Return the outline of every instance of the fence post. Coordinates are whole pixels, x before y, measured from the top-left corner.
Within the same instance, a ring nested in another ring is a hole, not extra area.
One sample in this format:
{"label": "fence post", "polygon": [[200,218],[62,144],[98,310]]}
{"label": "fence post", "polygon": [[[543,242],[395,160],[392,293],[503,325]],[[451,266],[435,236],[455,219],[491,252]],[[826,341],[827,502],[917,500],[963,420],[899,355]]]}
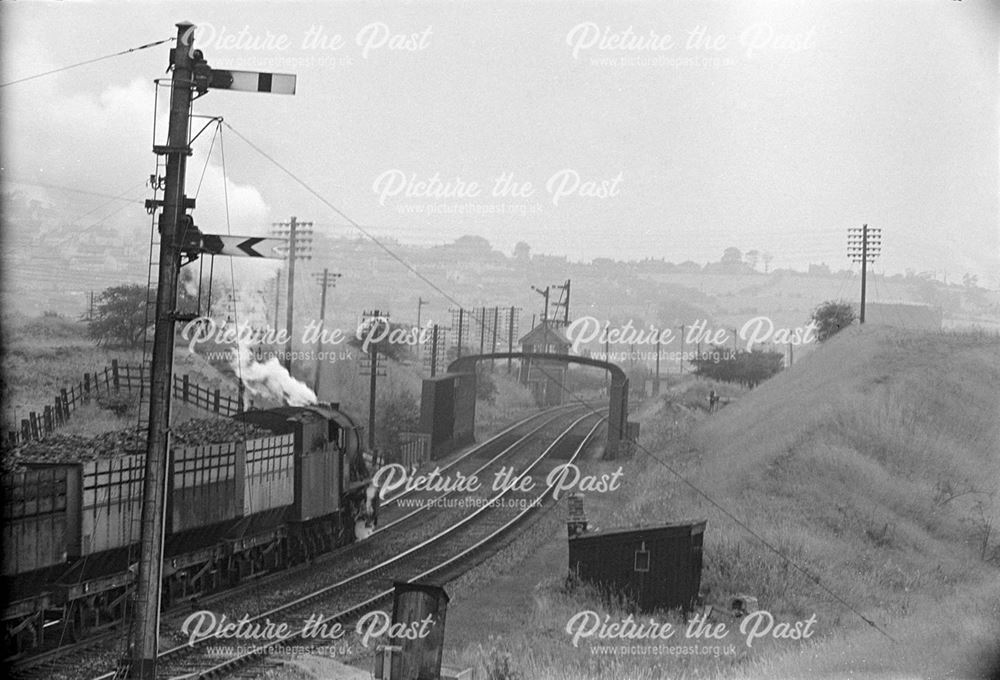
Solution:
{"label": "fence post", "polygon": [[30,428],[31,434],[33,439],[39,439],[39,425],[38,418],[36,413],[32,411],[29,414]]}
{"label": "fence post", "polygon": [[61,403],[60,397],[56,396],[54,399],[54,406],[55,420],[56,424],[61,425],[64,421],[62,412]]}
{"label": "fence post", "polygon": [[220,404],[220,391],[217,387],[214,391],[214,399],[213,409],[216,414],[220,413],[219,412]]}
{"label": "fence post", "polygon": [[244,385],[241,380],[239,384],[238,397],[238,402],[236,406],[236,413],[241,413],[244,409],[243,405],[244,403],[244,393],[245,389]]}
{"label": "fence post", "polygon": [[54,428],[53,421],[53,416],[51,406],[45,405],[43,413],[43,420],[44,428],[46,433],[52,432]]}
{"label": "fence post", "polygon": [[90,389],[90,377],[89,373],[84,373],[84,391],[89,397]]}
{"label": "fence post", "polygon": [[189,400],[189,378],[188,374],[184,374],[182,378],[182,399],[186,404]]}
{"label": "fence post", "polygon": [[31,431],[29,419],[21,419],[21,433],[22,441],[26,441],[30,440]]}
{"label": "fence post", "polygon": [[104,374],[104,379],[106,392],[110,393],[111,382],[110,381],[110,371],[108,367],[105,367],[103,372]]}
{"label": "fence post", "polygon": [[111,367],[112,373],[112,377],[115,391],[118,392],[120,388],[119,364],[117,359],[112,359]]}

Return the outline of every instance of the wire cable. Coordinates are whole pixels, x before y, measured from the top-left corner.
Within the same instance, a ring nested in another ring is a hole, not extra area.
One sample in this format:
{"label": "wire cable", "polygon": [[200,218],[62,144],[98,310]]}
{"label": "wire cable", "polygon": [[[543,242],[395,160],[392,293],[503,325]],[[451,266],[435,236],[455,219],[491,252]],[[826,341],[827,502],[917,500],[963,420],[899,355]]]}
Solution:
{"label": "wire cable", "polygon": [[[688,479],[664,460],[636,441],[636,448],[665,468],[668,472],[706,501],[771,552],[776,555],[871,627],[893,642],[897,642],[890,634],[824,583],[810,570],[785,554],[777,547],[704,490]],[[461,307],[460,303],[452,296],[439,287],[333,204],[295,174],[253,143],[230,125],[226,123],[230,130],[257,152],[272,163],[295,182],[360,231],[380,248],[448,300]],[[549,375],[542,365],[535,367],[547,377],[555,381],[561,390],[569,395],[571,399],[596,413],[596,410],[571,391],[558,377]]]}
{"label": "wire cable", "polygon": [[29,81],[46,76],[58,73],[85,65],[149,48],[173,41],[175,38],[172,37],[167,39],[156,41],[111,54],[77,63],[61,67],[48,71],[0,84],[0,88]]}

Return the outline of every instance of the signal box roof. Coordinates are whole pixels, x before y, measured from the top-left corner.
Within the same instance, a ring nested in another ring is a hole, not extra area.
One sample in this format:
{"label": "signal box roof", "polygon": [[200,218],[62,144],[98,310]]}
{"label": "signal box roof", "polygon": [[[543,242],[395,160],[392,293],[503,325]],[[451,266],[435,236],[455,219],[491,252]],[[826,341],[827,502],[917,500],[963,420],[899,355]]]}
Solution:
{"label": "signal box roof", "polygon": [[542,346],[558,346],[567,348],[572,344],[566,335],[562,326],[552,321],[546,324],[539,324],[517,341],[523,346],[541,347]]}

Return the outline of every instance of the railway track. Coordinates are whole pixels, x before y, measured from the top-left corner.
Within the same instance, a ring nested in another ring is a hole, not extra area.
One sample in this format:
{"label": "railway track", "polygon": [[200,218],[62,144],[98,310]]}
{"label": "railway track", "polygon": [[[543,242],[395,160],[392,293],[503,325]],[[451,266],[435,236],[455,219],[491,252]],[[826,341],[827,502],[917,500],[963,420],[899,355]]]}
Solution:
{"label": "railway track", "polygon": [[[425,521],[422,532],[404,532],[405,527],[416,524],[418,519],[434,507],[429,501],[435,499],[439,502],[451,494],[404,490],[389,496],[384,503],[385,521],[376,533],[400,535],[393,541],[361,541],[322,555],[309,564],[300,565],[258,578],[236,587],[202,598],[197,606],[216,605],[225,608],[238,605],[246,609],[248,600],[261,599],[257,603],[262,611],[270,608],[290,591],[306,587],[319,588],[335,579],[340,580],[368,564],[383,561],[391,554],[433,528]],[[106,667],[108,659],[116,659],[123,651],[121,629],[112,629],[106,632],[25,658],[6,661],[12,677],[30,680],[41,678],[80,677],[74,673],[91,666],[86,660],[101,659]],[[496,464],[554,422],[577,410],[577,405],[548,410],[525,418],[439,467],[441,473],[477,474]],[[174,625],[176,629],[191,605],[186,603],[165,614],[164,627]],[[414,502],[404,510],[399,503],[408,499]]]}
{"label": "railway track", "polygon": [[[303,624],[318,612],[334,612],[323,619],[328,625],[339,624],[345,628],[362,617],[379,609],[392,598],[392,581],[412,581],[465,571],[491,545],[544,503],[554,485],[542,484],[532,490],[522,491],[514,485],[490,495],[487,502],[445,530],[397,555],[351,576],[244,620],[245,631],[256,625],[256,630],[278,630],[282,623],[290,633],[266,641],[250,640],[242,643],[211,638],[191,640],[160,652],[157,677],[170,679],[219,677],[238,672],[240,677],[258,677],[274,668],[275,659],[291,644],[299,650],[329,643]],[[513,478],[515,482],[535,472],[546,472],[560,462],[572,462],[590,442],[603,423],[604,415],[589,413],[578,417],[548,445],[543,447]],[[567,456],[556,462],[547,460],[558,448]],[[93,680],[113,680],[114,672],[98,675]],[[220,650],[226,649],[237,652],[225,656]]]}

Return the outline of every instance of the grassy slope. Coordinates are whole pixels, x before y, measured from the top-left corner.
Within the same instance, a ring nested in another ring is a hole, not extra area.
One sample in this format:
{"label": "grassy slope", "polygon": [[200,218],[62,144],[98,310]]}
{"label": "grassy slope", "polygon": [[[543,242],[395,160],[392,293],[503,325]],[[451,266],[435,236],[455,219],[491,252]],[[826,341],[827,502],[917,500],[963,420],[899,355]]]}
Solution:
{"label": "grassy slope", "polygon": [[[626,464],[626,489],[616,498],[591,495],[586,502],[592,521],[604,527],[637,521],[653,523],[697,516],[708,518],[702,591],[708,604],[726,605],[735,593],[753,594],[779,620],[793,621],[817,614],[816,633],[810,641],[758,641],[750,651],[735,632],[727,641],[741,643],[738,655],[720,658],[668,656],[592,657],[585,648],[573,649],[562,628],[575,611],[607,608],[588,594],[567,595],[559,586],[565,570],[565,537],[558,528],[536,555],[498,583],[509,594],[521,589],[533,594],[528,611],[504,611],[511,620],[503,626],[473,612],[480,646],[458,634],[458,657],[473,664],[492,653],[509,654],[514,671],[524,678],[795,677],[975,677],[977,660],[994,650],[1000,631],[1000,570],[981,558],[981,531],[987,518],[1000,524],[1000,428],[996,418],[1000,401],[1000,339],[974,335],[916,334],[870,328],[847,330],[811,356],[694,427],[688,434],[669,431],[679,414],[695,413],[676,404],[691,386],[677,386],[674,401],[643,422],[644,440],[661,444],[652,451],[795,562],[816,576],[829,590],[817,586],[651,458],[640,456]],[[486,592],[458,606],[471,609],[495,606]],[[899,640],[893,644],[844,605],[848,604]],[[1000,542],[995,533],[988,546],[991,552]]]}
{"label": "grassy slope", "polygon": [[[693,478],[744,522],[817,575],[834,592],[902,641],[894,646],[822,590],[794,572],[731,521],[682,488],[663,470],[654,471],[650,484],[668,486],[676,495],[648,496],[638,505],[652,515],[693,505],[710,518],[706,549],[706,584],[717,602],[738,591],[756,594],[767,608],[793,618],[819,614],[818,632],[843,636],[840,642],[805,654],[784,642],[785,664],[758,667],[764,675],[883,670],[918,672],[956,670],[994,638],[1000,595],[997,570],[980,560],[984,522],[1000,519],[1000,396],[1000,339],[980,335],[910,334],[884,329],[852,329],[838,336],[808,360],[772,380],[694,431],[691,444],[701,455]],[[943,652],[942,635],[957,646]],[[950,494],[976,490],[948,501]]]}

